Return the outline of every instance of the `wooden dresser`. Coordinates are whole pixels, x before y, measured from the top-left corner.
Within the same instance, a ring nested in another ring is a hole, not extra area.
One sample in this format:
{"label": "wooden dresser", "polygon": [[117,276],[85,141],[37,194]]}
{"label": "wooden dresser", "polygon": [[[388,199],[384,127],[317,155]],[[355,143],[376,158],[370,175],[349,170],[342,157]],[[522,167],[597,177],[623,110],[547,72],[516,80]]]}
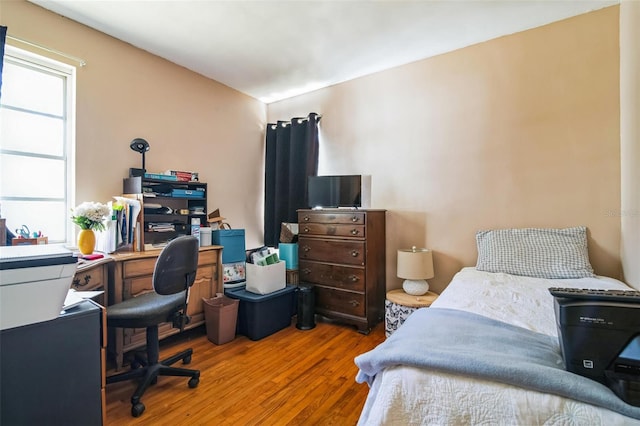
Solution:
{"label": "wooden dresser", "polygon": [[385,244],[385,210],[357,210],[324,209],[320,210],[298,210],[299,234],[298,248],[299,262],[299,279],[301,284],[311,284],[315,286],[316,313],[326,317],[357,326],[358,330],[365,334],[384,317],[386,253]]}
{"label": "wooden dresser", "polygon": [[[111,257],[115,260],[113,264],[112,279],[109,280],[108,305],[114,304],[147,292],[153,291],[152,278],[155,265],[160,250],[155,251],[133,252],[112,254]],[[193,285],[190,291],[188,310],[191,321],[185,328],[189,329],[205,323],[202,298],[211,298],[218,292],[223,292],[222,281],[222,246],[208,246],[200,248],[197,274]],[[123,356],[125,352],[145,346],[146,342],[146,334],[145,329],[133,329],[109,328],[109,349],[115,357],[117,370],[123,365]],[[159,328],[159,334],[160,340],[179,331],[179,329],[173,328],[170,323],[162,323]]]}

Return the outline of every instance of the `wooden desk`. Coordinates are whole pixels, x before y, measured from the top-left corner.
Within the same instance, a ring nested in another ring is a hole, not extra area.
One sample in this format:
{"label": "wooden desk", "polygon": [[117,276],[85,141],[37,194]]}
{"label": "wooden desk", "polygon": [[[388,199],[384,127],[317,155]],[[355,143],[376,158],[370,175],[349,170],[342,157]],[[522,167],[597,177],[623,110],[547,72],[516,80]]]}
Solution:
{"label": "wooden desk", "polygon": [[[111,305],[148,292],[153,291],[152,278],[156,260],[161,250],[154,251],[115,253],[109,256],[115,261],[110,265],[107,295],[107,304]],[[202,298],[212,298],[217,292],[223,293],[222,266],[222,246],[208,246],[200,248],[197,274],[193,285],[190,290],[188,311],[191,321],[185,328],[190,329],[205,323],[203,302]],[[124,353],[145,346],[146,342],[146,329],[136,329],[108,328],[109,350],[115,358],[116,370],[122,367]],[[159,328],[159,336],[161,340],[180,331],[168,323],[162,323]]]}

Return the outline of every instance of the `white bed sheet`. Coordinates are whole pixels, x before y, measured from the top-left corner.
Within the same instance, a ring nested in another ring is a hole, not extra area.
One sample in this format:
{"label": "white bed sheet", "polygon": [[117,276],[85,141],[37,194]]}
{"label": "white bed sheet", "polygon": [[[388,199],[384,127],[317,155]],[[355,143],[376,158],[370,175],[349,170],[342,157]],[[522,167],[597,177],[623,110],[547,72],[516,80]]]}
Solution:
{"label": "white bed sheet", "polygon": [[[405,366],[397,366],[385,370],[377,376],[371,388],[359,421],[360,425],[550,425],[640,425],[638,421],[608,410],[562,397],[485,380]],[[548,287],[561,287],[615,289],[631,289],[623,283],[607,277],[555,280],[532,278],[499,273],[480,272],[471,267],[462,269],[436,301],[430,306],[456,309],[472,312],[548,335],[557,336],[553,298],[548,291]]]}

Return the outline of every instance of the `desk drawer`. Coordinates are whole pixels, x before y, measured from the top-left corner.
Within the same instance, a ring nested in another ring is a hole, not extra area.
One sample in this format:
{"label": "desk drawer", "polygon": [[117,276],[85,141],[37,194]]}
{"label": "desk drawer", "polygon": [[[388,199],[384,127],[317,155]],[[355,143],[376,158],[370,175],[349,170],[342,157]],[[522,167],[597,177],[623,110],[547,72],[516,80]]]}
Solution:
{"label": "desk drawer", "polygon": [[[153,288],[153,276],[149,275],[132,278],[125,280],[125,284],[124,288],[125,292],[129,289],[129,293],[124,294],[124,300],[146,293],[154,291]],[[212,266],[199,268],[196,272],[196,276],[192,287],[191,294],[192,296],[195,288],[204,287],[205,291],[211,292],[212,283],[215,279],[214,275],[215,271]],[[196,306],[199,306],[201,312],[203,310],[202,301],[191,297],[190,304],[193,299]]]}
{"label": "desk drawer", "polygon": [[[123,262],[123,278],[128,278],[153,274],[157,257],[149,258],[130,260]],[[198,266],[217,263],[217,250],[207,250],[199,252],[198,259]]]}
{"label": "desk drawer", "polygon": [[200,251],[199,254],[198,262],[198,266],[213,264],[217,263],[218,250],[206,250],[204,251]]}
{"label": "desk drawer", "polygon": [[88,291],[96,289],[103,290],[106,285],[105,268],[101,265],[85,271],[76,272],[72,282],[72,288],[79,291]]}
{"label": "desk drawer", "polygon": [[346,240],[338,240],[307,238],[299,237],[299,259],[320,261],[343,264],[358,265],[364,265],[366,254],[364,241]]}
{"label": "desk drawer", "polygon": [[312,261],[300,261],[299,270],[299,280],[304,283],[322,284],[326,286],[364,292],[365,288],[365,271],[363,268],[342,266],[338,265],[314,262]]}
{"label": "desk drawer", "polygon": [[319,309],[333,312],[337,312],[360,317],[365,316],[365,299],[364,294],[338,290],[319,286],[315,286],[316,307]]}
{"label": "desk drawer", "polygon": [[149,258],[132,260],[128,260],[123,263],[123,278],[128,278],[147,275],[152,275],[154,270],[157,257],[152,257],[154,258]]}

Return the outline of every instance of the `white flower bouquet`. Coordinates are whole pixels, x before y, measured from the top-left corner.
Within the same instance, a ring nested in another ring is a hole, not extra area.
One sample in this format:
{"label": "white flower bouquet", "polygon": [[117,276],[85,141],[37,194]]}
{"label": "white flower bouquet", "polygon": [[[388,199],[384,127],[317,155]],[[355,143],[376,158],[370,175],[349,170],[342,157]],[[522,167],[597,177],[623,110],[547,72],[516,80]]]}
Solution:
{"label": "white flower bouquet", "polygon": [[71,211],[73,214],[71,218],[74,223],[78,225],[81,229],[86,230],[90,229],[96,231],[101,231],[105,229],[104,221],[111,213],[111,209],[105,204],[94,202],[84,202]]}

